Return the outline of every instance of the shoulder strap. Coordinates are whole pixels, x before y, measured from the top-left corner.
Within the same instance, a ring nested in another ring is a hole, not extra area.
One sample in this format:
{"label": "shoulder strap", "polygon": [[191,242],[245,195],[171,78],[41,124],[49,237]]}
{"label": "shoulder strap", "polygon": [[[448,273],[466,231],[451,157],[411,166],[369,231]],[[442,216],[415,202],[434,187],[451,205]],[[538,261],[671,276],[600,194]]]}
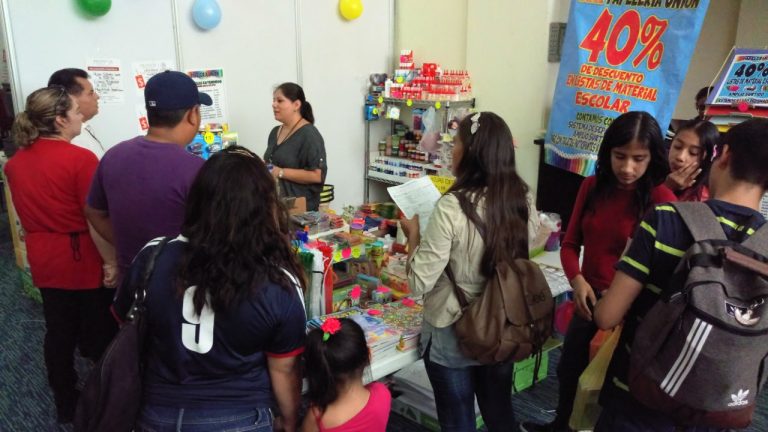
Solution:
{"label": "shoulder strap", "polygon": [[690,231],[695,241],[710,240],[727,240],[725,233],[716,216],[709,206],[702,202],[673,202],[671,204],[681,216],[684,222]]}
{"label": "shoulder strap", "polygon": [[749,248],[758,253],[764,256],[768,257],[768,221],[766,221],[758,230],[741,243],[742,245]]}
{"label": "shoulder strap", "polygon": [[140,309],[145,301],[147,293],[149,282],[154,270],[155,263],[158,256],[164,247],[169,241],[170,237],[164,237],[151,251],[151,252],[144,267],[140,284],[135,294],[135,299],[132,311],[135,311]]}
{"label": "shoulder strap", "polygon": [[451,267],[450,262],[446,265],[445,271],[453,287],[456,296],[459,302],[460,306],[462,310],[466,308],[469,304],[469,303],[464,292],[460,289],[456,283],[455,276]]}

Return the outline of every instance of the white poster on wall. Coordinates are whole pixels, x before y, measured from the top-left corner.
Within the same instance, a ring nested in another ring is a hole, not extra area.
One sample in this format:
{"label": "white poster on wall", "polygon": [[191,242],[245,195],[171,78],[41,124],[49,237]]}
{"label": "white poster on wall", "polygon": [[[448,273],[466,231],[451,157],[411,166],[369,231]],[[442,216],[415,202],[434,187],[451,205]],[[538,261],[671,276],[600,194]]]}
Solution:
{"label": "white poster on wall", "polygon": [[114,104],[121,104],[125,102],[125,89],[122,77],[122,71],[120,59],[113,59],[103,58],[97,59],[93,58],[86,61],[86,69],[89,74],[95,90],[100,95],[100,103],[105,105]]}
{"label": "white poster on wall", "polygon": [[150,78],[158,73],[168,70],[175,70],[175,62],[168,60],[162,60],[160,61],[147,61],[135,62],[132,64],[133,74],[133,84],[131,84],[143,98],[143,93],[146,83]]}
{"label": "white poster on wall", "polygon": [[217,123],[220,124],[227,122],[226,108],[226,104],[223,69],[219,68],[212,69],[190,70],[186,72],[196,83],[200,92],[206,93],[212,98],[213,102],[211,106],[200,105],[200,110],[203,124]]}
{"label": "white poster on wall", "polygon": [[136,104],[135,108],[137,123],[136,123],[138,130],[139,135],[144,135],[148,132],[149,126],[146,109],[145,105],[141,104]]}
{"label": "white poster on wall", "polygon": [[7,50],[3,48],[2,51],[2,61],[0,64],[0,83],[10,83],[10,78],[8,61],[8,57]]}

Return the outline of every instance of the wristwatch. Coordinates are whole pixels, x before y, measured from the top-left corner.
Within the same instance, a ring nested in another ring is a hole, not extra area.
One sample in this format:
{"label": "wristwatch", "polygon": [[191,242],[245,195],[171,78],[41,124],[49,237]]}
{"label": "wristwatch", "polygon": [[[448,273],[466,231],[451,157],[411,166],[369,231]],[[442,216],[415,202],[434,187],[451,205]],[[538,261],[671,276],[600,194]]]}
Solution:
{"label": "wristwatch", "polygon": [[281,179],[284,177],[284,171],[285,170],[281,169],[280,170],[278,173],[278,178]]}

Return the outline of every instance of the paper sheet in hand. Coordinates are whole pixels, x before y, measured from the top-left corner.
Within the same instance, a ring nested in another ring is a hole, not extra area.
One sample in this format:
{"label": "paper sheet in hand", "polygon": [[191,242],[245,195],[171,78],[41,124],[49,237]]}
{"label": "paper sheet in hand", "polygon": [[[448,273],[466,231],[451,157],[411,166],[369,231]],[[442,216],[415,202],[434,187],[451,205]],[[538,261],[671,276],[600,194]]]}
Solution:
{"label": "paper sheet in hand", "polygon": [[424,176],[418,179],[412,180],[402,185],[387,188],[389,195],[408,219],[412,218],[415,214],[419,214],[419,219],[420,231],[423,233],[436,204],[441,195],[429,177]]}

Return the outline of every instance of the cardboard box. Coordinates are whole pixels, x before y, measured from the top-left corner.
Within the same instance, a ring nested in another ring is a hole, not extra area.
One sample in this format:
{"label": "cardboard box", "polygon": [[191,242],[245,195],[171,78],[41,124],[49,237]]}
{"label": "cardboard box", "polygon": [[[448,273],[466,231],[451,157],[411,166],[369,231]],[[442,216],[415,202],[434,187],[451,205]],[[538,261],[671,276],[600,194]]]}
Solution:
{"label": "cardboard box", "polygon": [[[391,411],[400,415],[422,426],[431,431],[436,432],[440,431],[439,423],[435,415],[426,413],[415,408],[406,402],[404,402],[399,398],[393,398],[391,404]],[[481,415],[476,416],[476,429],[479,430],[485,425]]]}
{"label": "cardboard box", "polygon": [[294,215],[304,213],[307,211],[306,202],[306,197],[290,197],[288,198],[282,198],[283,202],[290,215]]}

